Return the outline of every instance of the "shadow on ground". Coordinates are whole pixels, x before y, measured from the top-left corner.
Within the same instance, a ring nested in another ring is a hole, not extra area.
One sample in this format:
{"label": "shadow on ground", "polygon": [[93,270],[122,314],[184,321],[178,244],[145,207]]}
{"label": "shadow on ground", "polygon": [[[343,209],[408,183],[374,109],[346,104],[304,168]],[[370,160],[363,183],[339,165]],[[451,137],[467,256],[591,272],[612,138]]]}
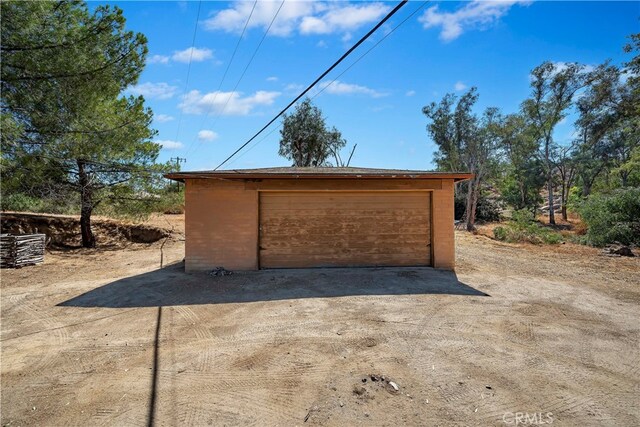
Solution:
{"label": "shadow on ground", "polygon": [[59,306],[80,307],[102,307],[117,308],[254,302],[306,298],[321,298],[351,296],[440,294],[478,296],[489,296],[461,282],[453,272],[424,267],[418,268],[351,268],[266,270],[234,273],[233,275],[216,277],[203,273],[185,274],[182,264],[174,264],[165,268],[118,280],[95,289],[59,304]]}

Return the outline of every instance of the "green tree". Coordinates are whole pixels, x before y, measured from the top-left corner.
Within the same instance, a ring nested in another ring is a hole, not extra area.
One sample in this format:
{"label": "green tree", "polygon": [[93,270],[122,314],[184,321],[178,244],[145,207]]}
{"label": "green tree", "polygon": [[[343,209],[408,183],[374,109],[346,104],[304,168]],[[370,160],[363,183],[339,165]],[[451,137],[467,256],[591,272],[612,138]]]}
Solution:
{"label": "green tree", "polygon": [[553,188],[555,167],[553,161],[553,148],[554,144],[553,133],[556,126],[565,117],[577,91],[583,87],[585,79],[584,66],[574,63],[558,65],[551,62],[545,62],[531,71],[531,84],[532,90],[531,97],[523,102],[522,111],[533,131],[540,146],[541,158],[544,166],[548,193],[549,213],[549,223],[555,225]]}
{"label": "green tree", "polygon": [[620,81],[621,73],[618,67],[606,63],[599,66],[592,72],[585,90],[576,104],[579,116],[576,122],[576,129],[579,135],[576,141],[578,165],[578,173],[582,187],[582,196],[587,198],[597,178],[610,167],[610,162],[612,145],[611,132],[623,120],[624,116],[621,106],[627,89]]}
{"label": "green tree", "polygon": [[540,193],[545,181],[543,166],[538,156],[538,143],[536,139],[534,130],[528,125],[526,119],[520,114],[509,114],[501,120],[499,130],[498,146],[502,159],[502,173],[499,181],[499,185],[502,199],[517,210],[527,209],[534,213],[542,201]]}
{"label": "green tree", "polygon": [[96,243],[91,228],[91,213],[105,199],[137,202],[157,185],[154,172],[164,169],[155,163],[160,147],[150,140],[156,133],[149,128],[153,113],[144,107],[144,98],[125,98],[120,95],[126,87],[136,82],[142,70],[147,52],[146,39],[142,34],[126,31],[123,13],[118,7],[99,6],[91,14],[84,2],[74,1],[42,2],[10,2],[2,3],[2,107],[2,113],[21,131],[9,138],[3,138],[3,166],[23,170],[26,181],[34,175],[34,170],[47,171],[53,169],[57,175],[42,180],[75,192],[79,197],[83,247],[93,247]]}
{"label": "green tree", "polygon": [[334,158],[337,166],[342,166],[339,154],[340,150],[346,145],[346,141],[335,127],[327,128],[325,119],[320,109],[313,104],[307,97],[303,102],[297,105],[295,110],[292,114],[284,116],[282,128],[280,132],[281,136],[279,154],[293,162],[293,166],[304,167],[310,167],[331,166],[330,157]]}
{"label": "green tree", "polygon": [[466,204],[464,217],[467,230],[472,231],[475,227],[476,210],[482,186],[495,163],[496,146],[499,135],[499,125],[500,116],[498,110],[494,108],[487,108],[480,118],[472,110],[478,99],[477,89],[473,87],[459,98],[452,94],[446,94],[439,103],[433,102],[423,108],[422,112],[430,121],[427,127],[427,132],[438,147],[434,157],[439,170],[455,172],[470,172],[475,175],[466,185]]}
{"label": "green tree", "polygon": [[578,210],[582,218],[588,227],[586,238],[587,242],[595,246],[602,246],[617,241],[627,245],[640,245],[640,188],[622,188],[607,194],[593,194],[581,203]]}

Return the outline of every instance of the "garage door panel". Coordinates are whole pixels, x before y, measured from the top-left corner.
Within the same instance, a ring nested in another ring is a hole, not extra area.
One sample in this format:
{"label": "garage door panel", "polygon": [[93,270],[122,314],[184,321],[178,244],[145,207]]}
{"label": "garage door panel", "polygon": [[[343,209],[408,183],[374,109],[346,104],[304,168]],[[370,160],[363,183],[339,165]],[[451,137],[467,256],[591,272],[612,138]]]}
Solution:
{"label": "garage door panel", "polygon": [[338,193],[316,192],[269,192],[260,194],[260,265],[264,268],[310,267],[319,266],[430,265],[430,192],[342,192]]}
{"label": "garage door panel", "polygon": [[333,235],[307,235],[301,234],[293,238],[284,235],[261,242],[260,249],[269,249],[306,248],[317,250],[324,248],[355,248],[359,249],[388,247],[392,249],[399,246],[399,250],[405,247],[423,247],[428,239],[429,235],[421,235],[407,236],[406,238],[393,234],[370,236],[362,238],[348,237]]}
{"label": "garage door panel", "polygon": [[294,254],[298,253],[315,254],[324,253],[321,251],[329,250],[333,253],[359,252],[364,253],[405,253],[409,254],[429,250],[429,246],[425,246],[423,242],[410,242],[402,243],[397,241],[395,242],[389,242],[373,245],[371,243],[363,242],[343,244],[337,243],[329,243],[301,245],[297,246],[274,243],[259,246],[264,251],[272,250],[272,251],[284,254]]}
{"label": "garage door panel", "polygon": [[347,259],[343,253],[335,256],[317,255],[306,255],[302,257],[298,255],[292,255],[272,254],[266,253],[260,257],[263,268],[302,268],[325,267],[347,267],[378,266],[428,266],[430,262],[424,262],[425,258],[428,259],[429,253],[420,254],[422,258],[410,257],[405,254],[371,254],[365,253],[353,254]]}
{"label": "garage door panel", "polygon": [[400,240],[410,237],[412,235],[428,235],[430,230],[409,224],[403,224],[395,228],[395,232],[391,232],[385,227],[385,223],[380,222],[373,224],[341,224],[331,225],[330,230],[328,227],[313,223],[299,222],[281,222],[278,226],[268,225],[263,225],[262,230],[263,234],[269,238],[266,241],[273,239],[288,239],[301,237],[304,238],[311,238],[327,236],[336,236],[336,238],[344,238],[349,239],[352,234],[354,239],[360,240],[377,236],[393,235],[398,236]]}

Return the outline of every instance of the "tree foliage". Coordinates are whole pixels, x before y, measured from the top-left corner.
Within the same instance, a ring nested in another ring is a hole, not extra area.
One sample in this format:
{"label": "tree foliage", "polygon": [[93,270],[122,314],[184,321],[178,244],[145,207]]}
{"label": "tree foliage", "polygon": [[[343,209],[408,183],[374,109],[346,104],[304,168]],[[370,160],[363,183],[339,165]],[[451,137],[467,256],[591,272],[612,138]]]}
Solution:
{"label": "tree foliage", "polygon": [[494,163],[496,151],[500,117],[498,110],[494,108],[487,108],[479,118],[472,110],[478,99],[477,89],[473,87],[459,98],[453,94],[446,94],[438,104],[434,102],[424,107],[422,112],[429,120],[426,130],[439,149],[434,156],[438,170],[457,172],[470,172],[474,174],[473,178],[466,184],[466,204],[465,221],[467,229],[472,231],[475,227],[476,211],[482,186]]}
{"label": "tree foliage", "polygon": [[632,244],[640,245],[640,188],[631,188],[619,189],[609,194],[593,194],[580,205],[579,212],[588,227],[586,238],[588,243],[597,246],[603,246],[608,243],[617,241],[628,245]]}
{"label": "tree foliage", "polygon": [[3,190],[27,191],[21,177],[39,193],[49,192],[67,200],[75,200],[80,206],[83,246],[92,247],[95,243],[90,223],[92,211],[107,200],[134,208],[157,187],[157,173],[165,168],[155,163],[160,147],[151,141],[156,132],[150,128],[153,112],[144,106],[144,98],[120,96],[126,87],[136,82],[142,70],[147,52],[146,37],[125,29],[125,19],[119,7],[99,6],[91,13],[84,2],[74,1],[42,2],[2,2],[2,102],[2,123],[9,125],[10,133],[2,138],[2,165],[4,174],[18,177],[16,182],[3,183]]}
{"label": "tree foliage", "polygon": [[335,160],[336,166],[341,166],[340,150],[346,146],[346,141],[335,127],[327,128],[326,120],[320,109],[313,104],[307,97],[303,102],[297,105],[295,111],[289,115],[285,114],[281,131],[281,136],[279,154],[292,162],[293,166],[310,167],[331,166],[331,157]]}
{"label": "tree foliage", "polygon": [[538,156],[538,142],[534,131],[522,114],[513,114],[505,116],[501,121],[499,128],[498,147],[501,157],[501,167],[502,173],[496,178],[501,192],[502,199],[517,210],[527,209],[533,212],[539,207],[542,200],[540,193],[545,181],[544,171],[542,163]]}
{"label": "tree foliage", "polygon": [[566,117],[568,110],[572,105],[576,92],[584,86],[587,76],[582,65],[577,63],[557,64],[547,61],[532,70],[531,75],[531,97],[523,102],[521,110],[538,142],[547,185],[549,212],[549,222],[555,225],[554,208],[554,161],[553,157],[554,147],[554,131],[558,123]]}

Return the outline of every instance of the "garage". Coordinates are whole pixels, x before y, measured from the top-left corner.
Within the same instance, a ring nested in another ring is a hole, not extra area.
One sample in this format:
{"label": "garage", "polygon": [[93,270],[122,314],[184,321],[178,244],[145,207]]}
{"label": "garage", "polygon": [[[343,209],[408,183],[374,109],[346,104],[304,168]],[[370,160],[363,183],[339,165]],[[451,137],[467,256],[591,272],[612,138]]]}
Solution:
{"label": "garage", "polygon": [[261,268],[345,267],[350,266],[430,266],[430,192],[359,192],[266,192],[260,194],[259,262]]}
{"label": "garage", "polygon": [[274,168],[169,173],[165,177],[185,183],[185,270],[190,271],[206,271],[221,267],[231,270],[251,270],[281,268],[423,266],[453,270],[455,266],[454,217],[454,186],[456,182],[471,178],[471,174],[407,170],[323,167],[282,167]]}

